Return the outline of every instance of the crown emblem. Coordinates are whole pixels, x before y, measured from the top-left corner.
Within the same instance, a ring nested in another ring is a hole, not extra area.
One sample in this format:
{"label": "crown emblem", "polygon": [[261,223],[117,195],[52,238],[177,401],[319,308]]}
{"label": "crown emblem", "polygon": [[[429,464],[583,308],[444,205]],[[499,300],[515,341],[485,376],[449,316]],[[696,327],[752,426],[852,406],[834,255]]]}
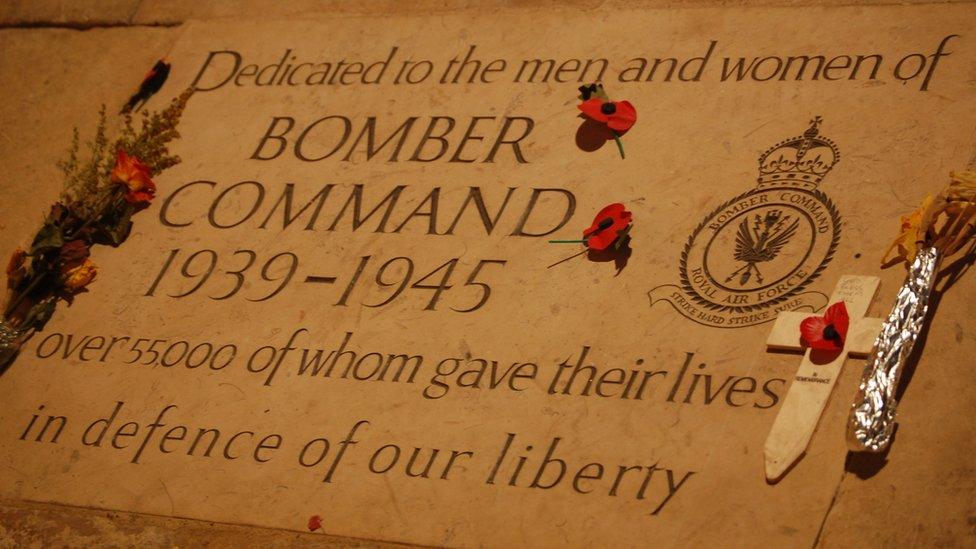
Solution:
{"label": "crown emblem", "polygon": [[823,119],[818,115],[810,122],[810,126],[802,135],[791,138],[776,144],[759,157],[759,188],[774,185],[794,186],[811,189],[816,187],[839,160],[841,155],[833,141],[819,135],[819,129]]}

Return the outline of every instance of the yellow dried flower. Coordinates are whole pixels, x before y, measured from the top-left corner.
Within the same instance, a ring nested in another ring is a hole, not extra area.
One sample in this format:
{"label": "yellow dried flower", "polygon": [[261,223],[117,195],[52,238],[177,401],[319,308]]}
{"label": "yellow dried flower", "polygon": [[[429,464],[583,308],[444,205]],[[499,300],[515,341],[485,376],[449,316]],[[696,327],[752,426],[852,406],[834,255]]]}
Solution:
{"label": "yellow dried flower", "polygon": [[918,250],[918,244],[924,242],[926,230],[922,226],[923,219],[926,212],[932,205],[935,198],[929,194],[923,201],[920,207],[907,216],[901,216],[900,234],[885,253],[881,262],[888,263],[890,253],[897,248],[897,258],[907,262],[913,261]]}
{"label": "yellow dried flower", "polygon": [[84,261],[76,263],[72,265],[66,265],[62,270],[62,277],[64,286],[74,294],[80,291],[93,281],[97,274],[97,266],[87,257]]}

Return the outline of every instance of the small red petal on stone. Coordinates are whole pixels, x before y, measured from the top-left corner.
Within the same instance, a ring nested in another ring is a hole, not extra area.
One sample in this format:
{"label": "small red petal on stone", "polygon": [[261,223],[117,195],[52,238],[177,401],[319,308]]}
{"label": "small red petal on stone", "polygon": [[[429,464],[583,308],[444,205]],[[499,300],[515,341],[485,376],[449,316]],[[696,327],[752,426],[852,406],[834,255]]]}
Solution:
{"label": "small red petal on stone", "polygon": [[308,523],[308,527],[309,531],[316,531],[322,527],[322,518],[318,515],[314,515],[309,518]]}

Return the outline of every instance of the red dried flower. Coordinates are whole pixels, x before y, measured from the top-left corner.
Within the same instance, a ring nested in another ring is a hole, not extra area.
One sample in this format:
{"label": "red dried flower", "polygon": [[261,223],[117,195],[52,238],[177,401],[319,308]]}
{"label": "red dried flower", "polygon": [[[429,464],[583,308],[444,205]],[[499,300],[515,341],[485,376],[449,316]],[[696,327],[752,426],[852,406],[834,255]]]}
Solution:
{"label": "red dried flower", "polygon": [[126,186],[128,190],[125,196],[125,201],[140,208],[146,207],[155,195],[156,187],[150,176],[150,168],[137,158],[129,155],[125,151],[120,149],[117,154],[115,165],[111,173],[111,181]]}
{"label": "red dried flower", "polygon": [[800,325],[801,341],[806,345],[813,349],[821,350],[838,351],[843,349],[849,326],[849,317],[845,302],[841,301],[830,306],[823,316],[812,316],[803,320]]}
{"label": "red dried flower", "polygon": [[616,102],[597,98],[591,98],[580,103],[578,107],[587,117],[595,121],[606,124],[609,128],[619,134],[628,131],[635,123],[637,119],[637,113],[635,107],[627,101]]}

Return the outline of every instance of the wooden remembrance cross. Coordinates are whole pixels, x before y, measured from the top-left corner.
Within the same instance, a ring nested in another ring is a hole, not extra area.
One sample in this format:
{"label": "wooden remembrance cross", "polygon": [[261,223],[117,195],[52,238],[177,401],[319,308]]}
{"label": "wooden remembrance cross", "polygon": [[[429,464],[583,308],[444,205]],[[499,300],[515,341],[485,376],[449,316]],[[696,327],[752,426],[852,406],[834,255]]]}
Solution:
{"label": "wooden remembrance cross", "polygon": [[828,304],[844,301],[850,318],[850,323],[843,350],[837,353],[829,353],[826,361],[815,360],[825,351],[816,351],[803,347],[800,341],[800,323],[812,313],[791,311],[779,313],[767,341],[767,351],[800,351],[805,349],[803,359],[765,443],[765,473],[768,481],[777,481],[804,454],[847,356],[864,357],[869,355],[883,322],[882,318],[865,318],[867,310],[877,291],[880,281],[878,277],[845,275],[840,278]]}

